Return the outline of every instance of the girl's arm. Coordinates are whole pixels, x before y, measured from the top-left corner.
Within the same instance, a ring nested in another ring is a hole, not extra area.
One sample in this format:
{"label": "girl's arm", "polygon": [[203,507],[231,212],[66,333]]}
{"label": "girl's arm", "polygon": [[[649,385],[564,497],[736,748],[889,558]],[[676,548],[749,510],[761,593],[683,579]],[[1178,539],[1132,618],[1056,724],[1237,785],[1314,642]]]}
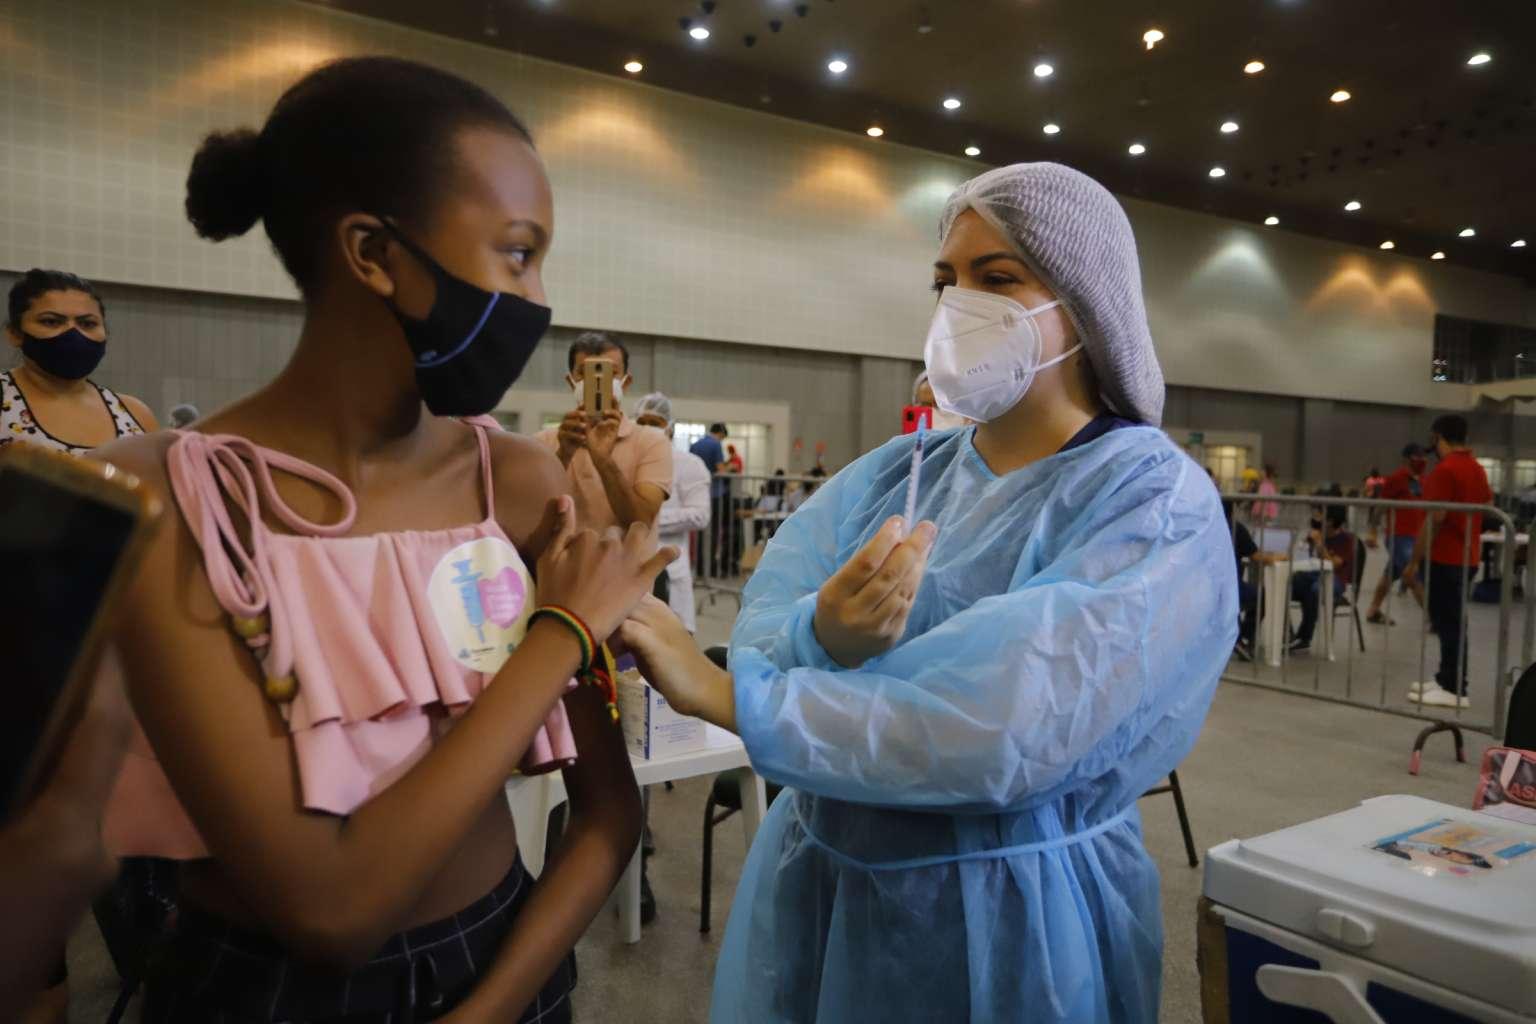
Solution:
{"label": "girl's arm", "polygon": [[598,692],[585,686],[565,698],[580,756],[575,765],[563,772],[572,810],[571,823],[494,961],[467,1002],[449,1018],[453,1021],[511,1021],[519,1017],[598,913],[634,854],[641,829],[641,801],[622,736]]}

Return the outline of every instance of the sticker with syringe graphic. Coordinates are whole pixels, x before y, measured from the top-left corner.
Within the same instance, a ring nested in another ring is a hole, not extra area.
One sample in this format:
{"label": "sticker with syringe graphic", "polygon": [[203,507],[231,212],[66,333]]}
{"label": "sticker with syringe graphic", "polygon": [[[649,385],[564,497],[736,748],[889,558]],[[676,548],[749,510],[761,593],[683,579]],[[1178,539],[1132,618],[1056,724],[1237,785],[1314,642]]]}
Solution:
{"label": "sticker with syringe graphic", "polygon": [[428,582],[428,599],[450,650],[460,663],[479,672],[495,673],[524,636],[532,603],[533,579],[513,545],[499,538],[482,537],[457,546],[440,558]]}

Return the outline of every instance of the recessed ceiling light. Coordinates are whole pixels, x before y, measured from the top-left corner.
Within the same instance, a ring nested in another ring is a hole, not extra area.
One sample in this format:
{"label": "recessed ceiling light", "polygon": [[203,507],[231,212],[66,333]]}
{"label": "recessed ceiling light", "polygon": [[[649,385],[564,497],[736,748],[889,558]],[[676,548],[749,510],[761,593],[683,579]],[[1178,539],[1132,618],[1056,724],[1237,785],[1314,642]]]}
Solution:
{"label": "recessed ceiling light", "polygon": [[1343,89],[1339,89],[1330,95],[1330,101],[1334,103],[1341,103],[1346,102],[1352,98],[1351,93]]}
{"label": "recessed ceiling light", "polygon": [[1144,144],[1138,142],[1131,144],[1128,148],[1128,153],[1133,156],[1140,156],[1146,152],[1146,148]]}
{"label": "recessed ceiling light", "polygon": [[848,68],[847,62],[841,59],[834,59],[828,62],[827,67],[828,71],[834,74],[843,74]]}
{"label": "recessed ceiling light", "polygon": [[1466,64],[1470,66],[1480,66],[1489,63],[1492,59],[1490,54],[1481,51],[1472,55],[1467,59]]}
{"label": "recessed ceiling light", "polygon": [[1152,50],[1156,44],[1165,38],[1165,34],[1159,29],[1154,27],[1149,29],[1143,34],[1142,38],[1147,50]]}
{"label": "recessed ceiling light", "polygon": [[1344,206],[1344,210],[1348,212],[1354,212],[1361,209],[1361,203],[1357,200],[1349,200]]}
{"label": "recessed ceiling light", "polygon": [[710,30],[703,26],[694,26],[689,31],[689,35],[694,39],[700,41],[707,40],[710,36]]}
{"label": "recessed ceiling light", "polygon": [[1220,131],[1224,134],[1230,134],[1235,133],[1239,130],[1239,126],[1237,122],[1230,120],[1226,120],[1220,126]]}
{"label": "recessed ceiling light", "polygon": [[1263,223],[1267,226],[1275,226],[1279,225],[1280,221],[1278,217],[1274,215],[1270,215],[1265,218]]}
{"label": "recessed ceiling light", "polygon": [[1208,172],[1209,177],[1214,178],[1223,178],[1226,174],[1225,169],[1219,165],[1217,165],[1210,168]]}
{"label": "recessed ceiling light", "polygon": [[980,148],[974,145],[970,145],[965,148],[964,153],[967,157],[975,158],[980,156],[981,152]]}
{"label": "recessed ceiling light", "polygon": [[1431,260],[1441,260],[1445,259],[1445,253],[1442,251],[1433,252],[1430,257]]}
{"label": "recessed ceiling light", "polygon": [[948,97],[943,100],[942,105],[944,109],[952,111],[959,109],[962,105],[962,101],[955,97]]}
{"label": "recessed ceiling light", "polygon": [[1243,70],[1246,74],[1252,75],[1260,73],[1265,70],[1266,66],[1263,61],[1255,59],[1250,61],[1244,65]]}
{"label": "recessed ceiling light", "polygon": [[1511,248],[1522,248],[1526,247],[1526,241],[1523,239],[1518,239],[1511,243]]}
{"label": "recessed ceiling light", "polygon": [[637,74],[643,71],[644,67],[643,63],[637,60],[630,60],[623,66],[625,71],[632,74]]}
{"label": "recessed ceiling light", "polygon": [[1379,249],[1384,250],[1390,250],[1395,249],[1395,243],[1391,240],[1385,240],[1379,244]]}
{"label": "recessed ceiling light", "polygon": [[883,128],[877,125],[871,125],[866,129],[866,133],[869,137],[878,138],[883,136],[884,132]]}
{"label": "recessed ceiling light", "polygon": [[1061,131],[1060,126],[1053,122],[1044,124],[1042,131],[1048,135],[1056,135]]}
{"label": "recessed ceiling light", "polygon": [[1034,76],[1038,78],[1046,78],[1051,76],[1054,72],[1054,68],[1050,63],[1042,62],[1034,66],[1033,71]]}
{"label": "recessed ceiling light", "polygon": [[1462,238],[1467,238],[1474,237],[1476,233],[1474,228],[1470,227],[1465,227],[1459,231],[1458,236]]}

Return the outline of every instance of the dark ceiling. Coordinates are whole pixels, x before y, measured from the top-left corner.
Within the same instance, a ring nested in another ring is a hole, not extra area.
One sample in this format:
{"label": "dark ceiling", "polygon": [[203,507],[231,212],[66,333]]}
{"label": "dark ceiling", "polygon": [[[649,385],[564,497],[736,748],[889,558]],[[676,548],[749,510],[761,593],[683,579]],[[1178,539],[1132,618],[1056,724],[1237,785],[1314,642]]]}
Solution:
{"label": "dark ceiling", "polygon": [[[1286,229],[1372,247],[1391,239],[1400,255],[1425,258],[1440,250],[1448,262],[1536,278],[1536,0],[927,0],[434,0],[330,0],[331,7],[859,133],[878,123],[886,141],[957,154],[975,144],[987,164],[1050,158],[1076,165],[1122,194],[1256,222],[1275,215]],[[1166,36],[1148,51],[1142,35],[1155,26]],[[685,29],[706,26],[711,38],[695,42]],[[835,56],[850,65],[840,76],[826,69]],[[1243,72],[1253,58],[1267,65],[1258,75]],[[645,64],[638,76],[622,70],[634,58]],[[953,113],[940,106],[951,95],[963,102]],[[1032,73],[1039,62],[1053,65],[1049,78]],[[1346,103],[1329,101],[1339,88],[1352,94]],[[1466,63],[1477,52],[1492,58],[1477,67]],[[1227,119],[1239,123],[1235,134],[1218,130]],[[1061,126],[1054,137],[1042,133],[1047,121]],[[1136,141],[1147,147],[1140,157],[1127,152]]]}

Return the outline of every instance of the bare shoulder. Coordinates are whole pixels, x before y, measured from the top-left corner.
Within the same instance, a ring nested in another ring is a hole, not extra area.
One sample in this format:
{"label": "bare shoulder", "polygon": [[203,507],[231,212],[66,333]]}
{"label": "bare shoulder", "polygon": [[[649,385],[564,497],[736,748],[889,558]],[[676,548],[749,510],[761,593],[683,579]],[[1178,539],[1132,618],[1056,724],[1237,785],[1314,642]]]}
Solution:
{"label": "bare shoulder", "polygon": [[495,488],[496,518],[519,549],[527,546],[544,517],[550,499],[570,492],[569,477],[557,457],[540,440],[502,431],[488,431]]}
{"label": "bare shoulder", "polygon": [[134,396],[119,394],[119,397],[135,420],[147,431],[155,431],[159,429],[159,424],[157,419],[146,403]]}

